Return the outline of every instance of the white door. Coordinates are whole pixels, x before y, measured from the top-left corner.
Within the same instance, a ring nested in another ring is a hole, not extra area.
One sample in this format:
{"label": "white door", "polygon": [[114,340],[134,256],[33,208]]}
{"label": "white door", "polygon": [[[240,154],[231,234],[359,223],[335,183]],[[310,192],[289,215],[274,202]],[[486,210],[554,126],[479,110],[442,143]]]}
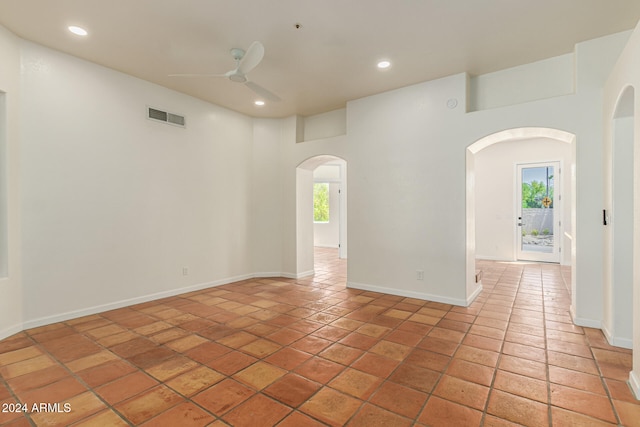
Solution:
{"label": "white door", "polygon": [[561,223],[560,206],[560,162],[549,162],[545,163],[517,164],[517,205],[516,209],[517,217],[516,225],[517,247],[517,260],[523,260],[549,262],[560,262],[560,227]]}

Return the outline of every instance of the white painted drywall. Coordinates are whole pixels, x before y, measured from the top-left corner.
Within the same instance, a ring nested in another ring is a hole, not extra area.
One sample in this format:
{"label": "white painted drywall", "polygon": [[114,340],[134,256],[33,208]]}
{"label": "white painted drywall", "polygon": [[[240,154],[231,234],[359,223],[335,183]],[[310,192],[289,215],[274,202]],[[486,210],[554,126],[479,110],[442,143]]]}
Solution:
{"label": "white painted drywall", "polygon": [[322,139],[345,135],[346,133],[346,109],[343,108],[324,113],[305,117],[303,121],[304,125],[304,141],[309,141]]}
{"label": "white painted drywall", "polygon": [[280,165],[282,157],[281,148],[281,121],[269,119],[253,119],[252,178],[251,207],[251,243],[252,270],[262,276],[273,276],[280,275],[286,271],[283,267],[283,218],[282,214],[283,192],[283,179],[284,173]]}
{"label": "white painted drywall", "polygon": [[574,54],[566,54],[560,56],[546,59],[521,66],[477,76],[470,78],[470,89],[471,93],[470,110],[474,111],[518,104],[531,101],[572,94],[574,90]]}
{"label": "white painted drywall", "polygon": [[572,161],[570,144],[543,138],[537,138],[497,143],[479,151],[475,156],[476,240],[476,257],[481,259],[504,260],[516,260],[516,224],[517,216],[516,195],[518,190],[516,183],[516,164],[555,161],[561,161],[564,174],[557,175],[556,183],[562,183],[561,193],[562,199],[559,204],[563,208],[555,212],[561,212],[562,229],[556,238],[561,239],[561,263],[569,266],[571,262],[571,243],[564,233],[571,234],[571,213],[570,209],[571,191],[570,169]]}
{"label": "white painted drywall", "polygon": [[[602,192],[602,88],[605,78],[630,34],[623,33],[576,45],[575,71],[579,90],[574,94],[465,114],[461,106],[466,105],[466,75],[453,76],[353,101],[347,107],[350,188],[349,199],[349,240],[351,247],[349,262],[349,284],[356,287],[408,294],[464,305],[477,288],[464,271],[475,243],[466,240],[465,193],[465,148],[485,136],[507,129],[536,126],[562,130],[576,135],[576,179],[578,183],[576,225],[579,235],[575,237],[577,259],[573,277],[580,285],[573,294],[576,321],[592,326],[600,325],[602,318],[602,230],[600,224]],[[458,107],[452,110],[447,107],[448,99],[458,99]],[[417,280],[416,270],[425,270],[425,282]]]}
{"label": "white painted drywall", "polygon": [[3,273],[0,278],[0,339],[22,330],[24,315],[23,309],[24,303],[22,278],[21,245],[20,170],[20,131],[19,127],[20,115],[20,40],[4,28],[0,26],[0,95],[2,106],[0,110],[0,161],[0,195],[2,199],[0,213],[0,229],[5,235],[1,238],[3,242],[2,246],[4,263]]}
{"label": "white painted drywall", "polygon": [[[23,280],[27,326],[33,325],[137,300],[246,277],[252,274],[250,235],[252,196],[252,156],[253,122],[250,118],[88,62],[25,41],[22,45],[22,216]],[[187,126],[183,129],[146,119],[146,105],[185,115]],[[183,275],[183,267],[188,267],[188,275]]]}
{"label": "white painted drywall", "polygon": [[[0,327],[10,331],[18,321],[32,326],[98,309],[251,275],[258,271],[298,274],[307,271],[309,259],[296,232],[305,218],[297,208],[297,166],[313,156],[332,154],[349,161],[350,244],[349,285],[463,304],[479,289],[468,281],[469,251],[476,243],[466,240],[466,147],[485,136],[509,128],[544,126],[576,134],[577,216],[578,241],[575,274],[574,311],[578,322],[597,325],[602,321],[602,231],[600,223],[603,194],[602,136],[602,84],[629,34],[614,35],[576,46],[576,94],[466,114],[467,76],[462,74],[350,102],[347,108],[347,135],[299,142],[301,119],[255,120],[139,80],[15,38],[5,32],[0,37],[0,54],[9,71],[0,70],[0,86],[9,94],[22,91],[18,98],[7,98],[9,122],[19,124],[9,129],[9,192],[9,271],[15,261],[17,274],[4,283]],[[188,116],[186,130],[155,123],[144,118],[146,104]],[[636,33],[621,68],[638,76],[638,37]],[[260,208],[260,219],[253,212],[256,194],[269,202]],[[606,92],[607,109],[621,81],[617,79]],[[261,192],[262,170],[273,186]],[[638,325],[639,297],[636,291],[633,320]],[[18,85],[20,51],[23,56],[22,86]],[[426,271],[426,281],[416,281],[417,268]],[[263,253],[251,245],[274,252],[258,262]],[[453,110],[446,106],[451,98],[459,101]],[[635,240],[640,243],[640,230],[635,229]],[[186,265],[190,276],[181,276]],[[640,341],[634,331],[634,347]]]}
{"label": "white painted drywall", "polygon": [[[349,102],[347,107],[349,163],[349,243],[348,284],[353,287],[425,298],[462,305],[466,304],[465,273],[465,148],[469,141],[464,138],[466,76],[461,74]],[[455,110],[447,107],[448,99],[458,99]],[[417,280],[417,270],[425,271],[425,281]]]}
{"label": "white painted drywall", "polygon": [[[302,168],[296,168],[296,198],[297,202],[296,207],[297,211],[296,216],[298,224],[296,239],[298,248],[313,248],[314,244],[313,211],[313,171]],[[314,260],[312,251],[297,252],[297,275],[306,275],[314,270]]]}
{"label": "white painted drywall", "polygon": [[[615,134],[615,118],[619,101],[629,87],[634,88],[635,96],[633,100],[633,114],[634,126],[636,130],[633,134],[633,185],[634,191],[633,204],[636,217],[631,233],[633,237],[633,295],[625,295],[632,300],[632,320],[633,328],[632,337],[633,359],[633,368],[629,377],[629,382],[637,398],[640,398],[640,249],[640,227],[637,222],[637,214],[640,210],[640,132],[636,131],[640,120],[640,106],[637,91],[640,86],[640,28],[636,27],[605,84],[603,91],[604,148],[603,152],[604,182],[604,207],[611,211],[613,207],[614,187],[614,173],[613,169],[615,152],[615,146],[619,141],[614,142]],[[618,312],[617,299],[614,294],[617,290],[612,282],[614,247],[612,243],[613,235],[611,228],[605,226],[606,232],[603,240],[605,265],[604,275],[605,293],[607,297],[604,302],[605,318],[610,321],[610,325],[615,325],[615,318]]]}

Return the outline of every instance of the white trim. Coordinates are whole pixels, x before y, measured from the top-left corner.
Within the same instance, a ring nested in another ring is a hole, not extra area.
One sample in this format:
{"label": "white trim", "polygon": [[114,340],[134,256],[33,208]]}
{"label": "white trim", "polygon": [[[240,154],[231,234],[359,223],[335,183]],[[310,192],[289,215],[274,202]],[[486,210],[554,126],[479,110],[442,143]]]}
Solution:
{"label": "white trim", "polygon": [[640,377],[634,372],[636,371],[631,371],[629,375],[629,384],[633,392],[635,398],[639,400],[640,400]]}
{"label": "white trim", "polygon": [[314,244],[314,247],[326,248],[335,249],[339,249],[339,246],[335,245],[318,245]]}
{"label": "white trim", "polygon": [[308,271],[295,274],[296,273],[282,273],[282,276],[285,277],[289,278],[298,279],[307,277],[315,275],[315,270],[308,270]]}
{"label": "white trim", "polygon": [[251,278],[269,278],[280,277],[292,279],[298,279],[309,276],[315,274],[315,270],[311,270],[306,272],[298,273],[272,272],[262,272],[254,273]]}
{"label": "white trim", "polygon": [[479,294],[483,291],[483,287],[480,281],[475,291],[469,296],[467,298],[466,303],[466,307],[467,307],[472,304]]}
{"label": "white trim", "polygon": [[37,327],[90,315],[101,313],[112,310],[125,307],[200,290],[219,286],[255,278],[281,277],[297,279],[315,274],[314,270],[309,271],[297,274],[278,272],[264,272],[240,275],[214,281],[169,290],[118,301],[91,307],[43,317],[26,321],[21,325],[15,326],[0,332],[0,340],[6,332],[12,335],[21,331]]}
{"label": "white trim", "polygon": [[286,273],[278,272],[258,272],[253,274],[251,278],[273,278],[278,277],[293,278],[290,274]]}
{"label": "white trim", "polygon": [[609,330],[609,329],[605,323],[606,322],[602,322],[601,329],[607,341],[610,345],[614,345],[612,344],[614,340],[612,334]]}
{"label": "white trim", "polygon": [[602,324],[600,321],[591,319],[587,319],[575,317],[573,317],[573,321],[575,325],[585,327],[593,328],[598,329],[602,329]]}
{"label": "white trim", "polygon": [[630,338],[625,338],[615,337],[609,330],[603,322],[601,328],[609,344],[613,346],[628,349],[633,349],[633,340]]}
{"label": "white trim", "polygon": [[169,290],[127,299],[82,309],[76,310],[26,321],[23,323],[24,330],[45,325],[103,312],[129,306],[187,293],[212,287],[215,287],[252,278],[255,276],[251,274],[246,274],[204,283]]}
{"label": "white trim", "polygon": [[0,331],[0,340],[4,339],[23,331],[22,325],[18,324],[17,324],[4,329]]}
{"label": "white trim", "polygon": [[632,339],[628,338],[621,338],[617,337],[619,338],[614,338],[612,344],[613,346],[628,349],[633,349],[633,343]]}
{"label": "white trim", "polygon": [[[450,298],[424,293],[380,286],[347,281],[347,288],[363,290],[399,296],[414,298],[430,301],[448,304],[465,307],[468,305],[467,300],[464,299]],[[479,290],[481,291],[483,287],[479,286]]]}
{"label": "white trim", "polygon": [[494,256],[476,255],[476,259],[481,260],[497,261],[504,262],[514,262],[518,261],[514,258],[515,259],[506,259],[503,257],[498,256]]}

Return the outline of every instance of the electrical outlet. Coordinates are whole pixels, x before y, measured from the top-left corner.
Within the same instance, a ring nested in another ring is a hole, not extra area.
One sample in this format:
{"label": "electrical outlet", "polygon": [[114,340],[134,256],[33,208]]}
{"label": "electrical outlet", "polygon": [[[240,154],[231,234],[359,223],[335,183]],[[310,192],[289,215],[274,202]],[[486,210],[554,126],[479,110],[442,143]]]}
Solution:
{"label": "electrical outlet", "polygon": [[183,267],[182,272],[183,276],[187,276],[189,274],[189,270],[188,267]]}
{"label": "electrical outlet", "polygon": [[424,271],[422,270],[417,270],[416,273],[416,279],[421,281],[424,280]]}

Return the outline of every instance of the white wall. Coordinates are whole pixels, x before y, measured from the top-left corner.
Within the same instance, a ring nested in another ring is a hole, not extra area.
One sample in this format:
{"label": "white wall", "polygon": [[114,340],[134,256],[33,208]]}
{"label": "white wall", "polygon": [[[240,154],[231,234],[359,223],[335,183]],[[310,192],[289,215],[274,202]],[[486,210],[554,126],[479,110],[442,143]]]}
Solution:
{"label": "white wall", "polygon": [[550,58],[521,66],[477,76],[470,78],[470,89],[471,95],[469,104],[470,110],[474,111],[519,104],[526,102],[570,94],[574,93],[574,54],[566,54],[556,57]]}
{"label": "white wall", "polygon": [[[253,273],[250,244],[253,122],[250,118],[143,81],[24,41],[22,45],[22,175],[23,284],[25,301],[25,326],[31,326],[124,304],[245,277]],[[183,129],[145,119],[147,105],[186,115],[187,127]],[[188,267],[188,275],[183,275],[183,267]]]}
{"label": "white wall", "polygon": [[345,135],[346,133],[346,109],[343,108],[324,113],[305,117],[303,121],[304,130],[303,128],[304,141],[309,141],[322,139]]}
{"label": "white wall", "polygon": [[[467,305],[480,288],[468,281],[469,248],[475,246],[466,236],[466,147],[485,136],[505,129],[536,126],[560,129],[576,135],[577,241],[573,311],[577,323],[599,326],[603,318],[602,201],[604,197],[602,125],[603,82],[630,34],[617,34],[576,46],[576,94],[469,113],[465,111],[468,77],[462,74],[353,101],[346,108],[348,134],[300,142],[301,118],[255,120],[75,58],[19,40],[3,30],[0,34],[0,90],[7,93],[8,225],[9,278],[0,280],[0,332],[4,335],[17,330],[115,306],[254,275],[259,272],[297,276],[313,269],[306,245],[309,234],[298,233],[306,220],[298,208],[297,166],[315,155],[334,155],[349,161],[349,286]],[[640,84],[640,36],[635,32],[605,91],[605,118],[624,84]],[[145,119],[146,104],[187,115],[186,130],[157,123]],[[640,365],[640,327],[634,330],[634,373]],[[634,292],[634,324],[640,324],[640,292]],[[416,280],[416,270],[425,270],[425,281]],[[327,130],[339,127],[335,118],[327,122]],[[634,228],[634,241],[640,245],[640,228]],[[456,109],[446,107],[450,98],[458,101]],[[183,267],[189,267],[189,276],[182,276]],[[635,290],[639,280],[634,272]],[[640,198],[636,184],[636,204]]]}
{"label": "white wall", "polygon": [[571,231],[571,212],[570,208],[571,190],[570,168],[572,163],[571,154],[571,145],[545,138],[503,142],[492,145],[478,152],[475,157],[476,242],[476,258],[500,260],[516,260],[516,198],[517,190],[515,165],[521,163],[556,161],[562,161],[563,175],[557,175],[556,183],[561,183],[562,187],[558,194],[562,194],[561,210],[555,210],[562,213],[562,229],[558,236],[562,248],[561,263],[569,266],[571,262],[571,242],[563,233]]}
{"label": "white wall", "polygon": [[[633,137],[633,189],[634,195],[633,199],[634,223],[633,230],[629,230],[633,237],[633,295],[627,295],[632,301],[632,319],[633,328],[632,337],[633,359],[633,369],[630,375],[629,382],[637,398],[640,398],[640,225],[637,220],[640,216],[640,134],[637,130],[640,122],[640,101],[636,91],[640,86],[640,28],[636,27],[625,48],[608,78],[604,87],[604,104],[603,113],[604,129],[603,133],[604,137],[603,166],[605,171],[604,178],[604,207],[610,211],[613,209],[614,184],[613,164],[615,152],[614,147],[615,128],[614,124],[619,100],[629,87],[634,87],[636,95],[633,99],[633,107],[627,111],[633,111],[634,128]],[[614,294],[618,289],[614,288],[612,281],[613,259],[612,228],[605,227],[606,232],[603,239],[605,266],[604,274],[605,292],[606,298],[604,302],[605,319],[609,321],[609,326],[615,325],[615,318],[619,311]]]}
{"label": "white wall", "polygon": [[[573,276],[580,285],[574,292],[573,312],[577,323],[598,327],[602,319],[602,255],[601,251],[602,143],[602,85],[630,34],[622,33],[577,45],[575,58],[577,94],[562,96],[465,114],[461,106],[466,105],[467,79],[465,75],[453,76],[353,101],[347,105],[350,186],[349,207],[350,211],[349,238],[351,249],[348,269],[350,286],[418,296],[463,305],[478,291],[464,268],[475,255],[474,243],[466,240],[465,194],[466,188],[465,148],[485,136],[502,130],[524,127],[543,127],[562,130],[576,135],[577,227],[576,269]],[[458,107],[452,110],[446,107],[448,99],[458,99]],[[416,279],[416,270],[424,270],[426,276],[423,282]]]}
{"label": "white wall", "polygon": [[280,166],[282,160],[281,143],[281,121],[269,119],[253,119],[252,187],[251,246],[253,271],[264,276],[277,276],[286,272],[291,273],[295,270],[286,271],[283,264],[283,237],[284,221],[282,207],[284,199],[283,193],[284,189],[283,184],[284,172]]}
{"label": "white wall", "polygon": [[5,235],[1,237],[2,243],[3,272],[0,276],[0,339],[21,330],[23,321],[25,300],[23,296],[20,228],[21,217],[20,200],[20,131],[19,127],[20,101],[20,40],[0,26],[0,95],[2,106],[0,110],[0,166],[0,199],[0,223],[0,231]]}
{"label": "white wall", "polygon": [[[466,75],[457,75],[349,102],[347,108],[347,118],[349,158],[349,241],[348,286],[417,297],[466,305],[465,274],[463,266],[465,262],[465,176],[464,151],[467,144],[463,135],[465,110]],[[446,102],[450,99],[458,99],[458,108],[449,109]],[[425,271],[425,281],[417,280],[417,270]]]}

